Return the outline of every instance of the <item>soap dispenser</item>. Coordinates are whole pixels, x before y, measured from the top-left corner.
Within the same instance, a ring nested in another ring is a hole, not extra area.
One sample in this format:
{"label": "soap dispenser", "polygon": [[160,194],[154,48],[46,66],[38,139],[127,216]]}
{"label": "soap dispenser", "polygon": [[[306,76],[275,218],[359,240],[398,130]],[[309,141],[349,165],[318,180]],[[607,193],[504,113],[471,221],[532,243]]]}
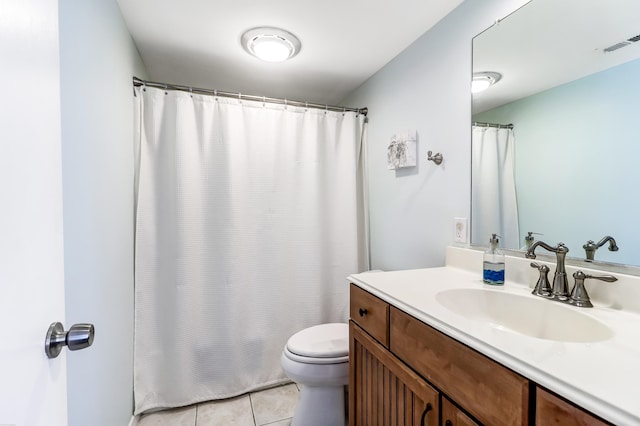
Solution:
{"label": "soap dispenser", "polygon": [[490,241],[490,248],[484,253],[483,260],[483,281],[488,284],[495,285],[503,285],[505,276],[505,258],[503,252],[498,247],[499,242],[497,234],[492,234]]}

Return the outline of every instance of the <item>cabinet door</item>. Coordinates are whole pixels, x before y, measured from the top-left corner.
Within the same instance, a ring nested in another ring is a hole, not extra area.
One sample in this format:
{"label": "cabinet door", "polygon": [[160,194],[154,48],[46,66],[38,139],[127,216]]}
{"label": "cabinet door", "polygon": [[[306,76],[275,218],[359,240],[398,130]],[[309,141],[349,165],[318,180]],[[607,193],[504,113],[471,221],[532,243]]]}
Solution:
{"label": "cabinet door", "polygon": [[610,424],[594,416],[582,409],[548,392],[541,388],[536,387],[536,425],[541,426],[552,425],[575,426],[602,426]]}
{"label": "cabinet door", "polygon": [[441,412],[442,410],[442,426],[478,426],[479,424],[472,419],[454,405],[450,400],[443,396],[442,399]]}
{"label": "cabinet door", "polygon": [[350,351],[349,422],[350,426],[437,426],[439,417],[438,393],[421,378],[395,357],[351,320],[350,322]]}

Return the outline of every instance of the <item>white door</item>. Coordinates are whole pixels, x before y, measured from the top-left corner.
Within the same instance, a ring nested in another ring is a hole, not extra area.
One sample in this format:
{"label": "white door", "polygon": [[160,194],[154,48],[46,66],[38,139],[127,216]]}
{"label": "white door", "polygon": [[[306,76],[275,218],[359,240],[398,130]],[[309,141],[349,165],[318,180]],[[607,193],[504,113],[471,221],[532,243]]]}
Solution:
{"label": "white door", "polygon": [[64,322],[64,293],[60,119],[60,92],[57,0],[0,0],[0,79],[2,86],[0,93],[0,325],[2,329],[0,344],[0,425],[45,425],[50,426],[67,425],[66,350],[57,358],[49,360],[44,353],[44,342],[47,329],[53,321]]}

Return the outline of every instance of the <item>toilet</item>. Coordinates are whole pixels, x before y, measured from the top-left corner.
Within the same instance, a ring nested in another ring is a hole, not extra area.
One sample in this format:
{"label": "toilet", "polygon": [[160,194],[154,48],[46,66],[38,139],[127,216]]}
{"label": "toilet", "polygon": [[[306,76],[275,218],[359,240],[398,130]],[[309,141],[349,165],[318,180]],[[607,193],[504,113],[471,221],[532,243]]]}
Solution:
{"label": "toilet", "polygon": [[341,426],[346,424],[345,407],[345,388],[349,380],[348,355],[349,350],[348,325],[343,323],[332,323],[313,326],[298,332],[289,338],[281,357],[281,364],[285,373],[289,378],[300,386],[300,394],[291,425],[296,426]]}

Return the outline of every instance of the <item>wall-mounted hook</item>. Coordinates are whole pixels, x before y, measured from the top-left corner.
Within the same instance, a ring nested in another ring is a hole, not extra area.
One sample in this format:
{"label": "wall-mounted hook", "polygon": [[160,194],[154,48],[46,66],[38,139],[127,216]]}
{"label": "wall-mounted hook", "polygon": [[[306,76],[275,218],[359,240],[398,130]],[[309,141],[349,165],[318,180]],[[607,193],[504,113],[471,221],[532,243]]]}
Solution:
{"label": "wall-mounted hook", "polygon": [[437,153],[434,155],[432,155],[432,151],[430,149],[427,153],[427,160],[429,161],[433,161],[436,165],[440,165],[442,163],[443,159],[443,157],[441,153]]}

